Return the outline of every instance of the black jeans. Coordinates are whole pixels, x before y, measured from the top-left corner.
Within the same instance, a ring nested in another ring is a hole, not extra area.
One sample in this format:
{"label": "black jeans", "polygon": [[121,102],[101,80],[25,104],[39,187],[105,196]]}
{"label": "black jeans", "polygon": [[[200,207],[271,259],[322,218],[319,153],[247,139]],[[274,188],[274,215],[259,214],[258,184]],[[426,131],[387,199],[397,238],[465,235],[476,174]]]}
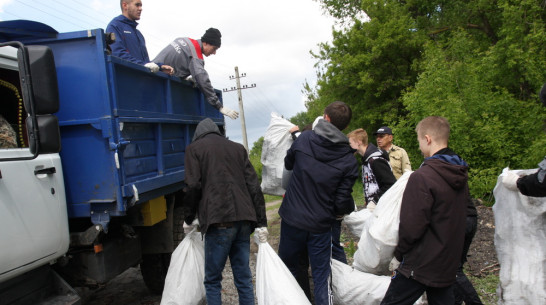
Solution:
{"label": "black jeans", "polygon": [[453,293],[453,285],[446,287],[439,288],[426,286],[410,278],[408,278],[397,272],[395,272],[384,298],[382,299],[381,305],[411,305],[415,303],[424,292],[427,292],[428,305],[440,305],[453,304],[454,300]]}
{"label": "black jeans", "polygon": [[468,216],[466,222],[466,226],[464,243],[463,252],[461,259],[461,263],[457,271],[456,277],[456,281],[454,285],[454,289],[455,305],[461,305],[464,300],[466,305],[483,305],[477,293],[472,284],[466,276],[463,271],[463,266],[466,261],[467,255],[474,236],[477,230],[477,217],[472,217]]}

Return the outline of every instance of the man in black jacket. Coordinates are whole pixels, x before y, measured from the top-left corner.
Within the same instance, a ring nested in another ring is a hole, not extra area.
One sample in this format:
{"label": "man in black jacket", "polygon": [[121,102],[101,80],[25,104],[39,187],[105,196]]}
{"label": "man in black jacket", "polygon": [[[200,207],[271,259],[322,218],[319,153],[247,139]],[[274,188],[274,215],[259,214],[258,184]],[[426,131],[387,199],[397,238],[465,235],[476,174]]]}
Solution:
{"label": "man in black jacket", "polygon": [[350,107],[342,102],[334,102],[325,108],[323,119],[319,120],[312,131],[303,132],[293,143],[285,158],[285,168],[292,171],[292,175],[282,203],[279,212],[282,219],[279,249],[279,256],[294,276],[298,275],[300,254],[307,248],[311,266],[314,286],[315,304],[320,305],[330,304],[331,294],[329,279],[331,271],[330,264],[332,248],[332,227],[336,220],[336,216],[342,216],[351,213],[355,207],[351,193],[355,181],[358,176],[357,164],[347,138],[341,131],[347,127],[352,115]]}
{"label": "man in black jacket", "polygon": [[256,172],[249,160],[247,151],[242,145],[226,139],[220,132],[218,126],[208,118],[200,122],[197,126],[192,143],[186,148],[185,161],[185,181],[187,188],[185,203],[189,205],[189,217],[186,217],[186,224],[190,224],[197,213],[201,231],[205,236],[205,283],[207,304],[212,305],[221,304],[221,288],[222,272],[229,257],[239,297],[239,304],[254,304],[254,296],[251,272],[249,266],[250,236],[254,228],[261,242],[266,242],[268,233],[264,199]]}
{"label": "man in black jacket", "polygon": [[424,119],[417,125],[416,131],[420,149],[425,159],[420,168],[411,174],[405,189],[401,205],[399,231],[399,239],[390,268],[394,273],[389,287],[381,305],[402,304],[413,304],[426,291],[429,305],[454,304],[453,286],[463,250],[468,198],[468,164],[447,147],[450,130],[449,122],[444,117],[432,116]]}

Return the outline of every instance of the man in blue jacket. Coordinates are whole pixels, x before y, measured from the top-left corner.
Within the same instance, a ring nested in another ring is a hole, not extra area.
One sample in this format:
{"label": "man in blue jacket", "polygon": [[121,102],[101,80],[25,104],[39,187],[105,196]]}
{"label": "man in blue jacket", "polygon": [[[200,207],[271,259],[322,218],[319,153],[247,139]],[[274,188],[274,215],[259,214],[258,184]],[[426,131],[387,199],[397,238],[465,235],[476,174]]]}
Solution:
{"label": "man in blue jacket", "polygon": [[315,301],[316,305],[322,305],[331,304],[332,296],[329,283],[331,270],[330,266],[332,242],[332,227],[336,219],[350,213],[356,208],[352,196],[352,188],[358,176],[358,165],[348,139],[341,131],[347,127],[351,119],[352,113],[350,107],[344,103],[338,101],[326,106],[324,113],[324,118],[320,119],[312,131],[304,132],[294,141],[285,158],[285,168],[292,171],[292,175],[282,203],[279,212],[282,219],[279,249],[279,256],[294,276],[298,274],[300,254],[307,248],[313,276]]}
{"label": "man in blue jacket", "polygon": [[144,38],[140,31],[136,28],[138,24],[135,20],[140,20],[140,16],[142,11],[142,0],[121,0],[120,3],[122,14],[112,20],[106,28],[106,32],[115,33],[115,41],[110,45],[112,49],[112,55],[123,59],[149,68],[151,72],[157,72],[160,70],[170,75],[174,74],[174,69],[170,66],[159,63],[155,63],[150,61]]}

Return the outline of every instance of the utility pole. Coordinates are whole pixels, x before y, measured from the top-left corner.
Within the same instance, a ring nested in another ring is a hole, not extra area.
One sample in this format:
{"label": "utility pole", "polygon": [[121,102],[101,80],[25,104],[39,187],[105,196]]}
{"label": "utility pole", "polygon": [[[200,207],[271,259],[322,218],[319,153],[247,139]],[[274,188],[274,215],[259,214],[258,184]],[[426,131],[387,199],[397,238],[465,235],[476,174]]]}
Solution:
{"label": "utility pole", "polygon": [[240,77],[246,77],[246,72],[239,75],[239,71],[237,65],[235,68],[235,76],[229,76],[230,80],[236,79],[236,87],[233,87],[230,89],[223,88],[223,92],[228,92],[236,90],[238,91],[239,110],[243,139],[243,144],[248,153],[249,151],[246,129],[246,124],[245,120],[243,103],[241,90],[244,89],[255,88],[257,84],[251,84],[250,86],[244,85],[241,88],[240,81]]}

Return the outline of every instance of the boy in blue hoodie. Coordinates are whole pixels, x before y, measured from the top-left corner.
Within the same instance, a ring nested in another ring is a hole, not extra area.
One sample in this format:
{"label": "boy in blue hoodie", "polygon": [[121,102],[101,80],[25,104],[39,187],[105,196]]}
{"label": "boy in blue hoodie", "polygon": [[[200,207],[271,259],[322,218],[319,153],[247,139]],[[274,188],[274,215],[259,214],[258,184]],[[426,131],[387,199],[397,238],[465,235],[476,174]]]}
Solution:
{"label": "boy in blue hoodie", "polygon": [[315,304],[320,305],[331,304],[331,293],[329,281],[331,271],[330,264],[332,250],[332,226],[336,222],[336,218],[351,213],[355,207],[352,195],[352,188],[358,176],[358,166],[348,139],[341,131],[347,127],[350,121],[352,114],[350,107],[344,103],[339,101],[331,104],[325,108],[324,118],[319,120],[312,131],[303,132],[293,143],[285,158],[285,168],[292,171],[292,175],[282,203],[279,212],[282,219],[279,249],[279,256],[295,277],[298,273],[300,255],[307,248],[311,266],[314,285]]}

